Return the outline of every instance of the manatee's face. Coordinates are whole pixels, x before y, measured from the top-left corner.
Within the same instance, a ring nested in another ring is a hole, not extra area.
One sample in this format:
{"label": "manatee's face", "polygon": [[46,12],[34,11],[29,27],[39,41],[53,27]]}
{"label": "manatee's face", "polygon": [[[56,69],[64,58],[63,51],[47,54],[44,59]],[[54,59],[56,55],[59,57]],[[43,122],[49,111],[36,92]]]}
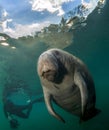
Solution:
{"label": "manatee's face", "polygon": [[45,79],[49,81],[54,82],[56,79],[58,75],[58,66],[57,61],[55,57],[52,56],[54,55],[46,54],[47,53],[44,54],[39,57],[38,68],[38,72],[41,78]]}
{"label": "manatee's face", "polygon": [[50,70],[49,68],[49,70],[45,72],[46,71],[43,71],[42,76],[44,78],[48,80],[49,81],[54,82],[57,76],[57,72],[54,70]]}

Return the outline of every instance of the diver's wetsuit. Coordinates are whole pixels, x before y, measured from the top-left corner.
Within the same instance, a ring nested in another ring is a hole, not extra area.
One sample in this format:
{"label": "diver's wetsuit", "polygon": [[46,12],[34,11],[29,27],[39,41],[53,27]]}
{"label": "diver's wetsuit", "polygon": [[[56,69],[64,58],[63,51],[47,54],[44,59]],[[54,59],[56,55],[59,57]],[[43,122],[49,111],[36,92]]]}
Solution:
{"label": "diver's wetsuit", "polygon": [[32,103],[30,103],[26,105],[17,105],[10,101],[10,100],[6,100],[8,101],[5,101],[4,106],[4,112],[6,117],[8,118],[8,116],[13,115],[20,116],[18,117],[24,118],[28,118],[31,110],[32,108]]}
{"label": "diver's wetsuit", "polygon": [[43,102],[44,100],[44,98],[42,97],[37,99],[36,99],[32,101],[26,105],[20,105],[14,104],[11,100],[7,99],[3,100],[4,105],[3,106],[4,113],[6,117],[9,121],[11,129],[12,128],[17,128],[19,125],[18,121],[13,116],[15,115],[21,118],[26,118],[24,119],[28,118],[32,109],[32,105],[37,102]]}

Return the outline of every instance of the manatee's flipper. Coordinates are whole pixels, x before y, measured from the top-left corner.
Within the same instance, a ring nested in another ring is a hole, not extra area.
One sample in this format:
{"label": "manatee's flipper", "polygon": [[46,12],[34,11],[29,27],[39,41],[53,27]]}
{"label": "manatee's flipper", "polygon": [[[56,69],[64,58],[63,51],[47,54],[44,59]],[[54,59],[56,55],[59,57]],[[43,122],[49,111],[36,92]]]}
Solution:
{"label": "manatee's flipper", "polygon": [[80,123],[88,120],[94,117],[100,113],[102,111],[96,108],[92,108],[88,110],[85,112],[84,118],[83,116],[81,120],[80,118]]}
{"label": "manatee's flipper", "polygon": [[[43,89],[44,93],[44,97],[47,108],[50,114],[56,118],[64,123],[65,123],[65,120],[59,115],[55,112],[52,106],[51,99],[52,101],[52,95],[47,92],[46,89]],[[43,88],[44,88],[44,87],[43,86]]]}
{"label": "manatee's flipper", "polygon": [[87,86],[84,80],[84,79],[79,71],[76,71],[74,75],[74,83],[79,87],[81,96],[81,102],[82,112],[81,119],[84,115],[87,103],[88,97],[88,93]]}

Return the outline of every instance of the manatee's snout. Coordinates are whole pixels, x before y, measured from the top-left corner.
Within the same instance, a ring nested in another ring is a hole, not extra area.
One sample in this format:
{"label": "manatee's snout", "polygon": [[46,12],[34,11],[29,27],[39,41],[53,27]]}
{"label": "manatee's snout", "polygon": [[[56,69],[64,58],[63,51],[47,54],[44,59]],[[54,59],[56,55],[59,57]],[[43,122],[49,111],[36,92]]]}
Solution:
{"label": "manatee's snout", "polygon": [[38,73],[41,77],[42,78],[52,82],[56,82],[55,83],[58,81],[59,75],[59,70],[60,68],[58,63],[59,63],[56,56],[52,54],[52,52],[47,53],[46,51],[45,53],[44,53],[39,57],[38,64]]}
{"label": "manatee's snout", "polygon": [[46,70],[48,71],[44,71],[42,72],[42,76],[44,79],[48,79],[47,80],[52,82],[55,81],[55,80],[57,76],[57,72],[54,70]]}

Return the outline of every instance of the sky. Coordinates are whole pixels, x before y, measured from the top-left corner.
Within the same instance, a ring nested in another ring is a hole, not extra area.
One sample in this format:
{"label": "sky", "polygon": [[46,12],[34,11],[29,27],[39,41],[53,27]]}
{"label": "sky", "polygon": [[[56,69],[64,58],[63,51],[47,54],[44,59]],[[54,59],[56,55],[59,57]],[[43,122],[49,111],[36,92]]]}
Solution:
{"label": "sky", "polygon": [[5,33],[12,37],[16,38],[29,35],[35,35],[33,34],[37,31],[39,31],[45,27],[50,25],[51,23],[56,24],[54,23],[58,24],[63,16],[68,12],[72,10],[80,4],[82,3],[86,5],[87,7],[91,9],[91,11],[96,7],[97,3],[100,0],[0,0],[0,31],[1,33]]}

